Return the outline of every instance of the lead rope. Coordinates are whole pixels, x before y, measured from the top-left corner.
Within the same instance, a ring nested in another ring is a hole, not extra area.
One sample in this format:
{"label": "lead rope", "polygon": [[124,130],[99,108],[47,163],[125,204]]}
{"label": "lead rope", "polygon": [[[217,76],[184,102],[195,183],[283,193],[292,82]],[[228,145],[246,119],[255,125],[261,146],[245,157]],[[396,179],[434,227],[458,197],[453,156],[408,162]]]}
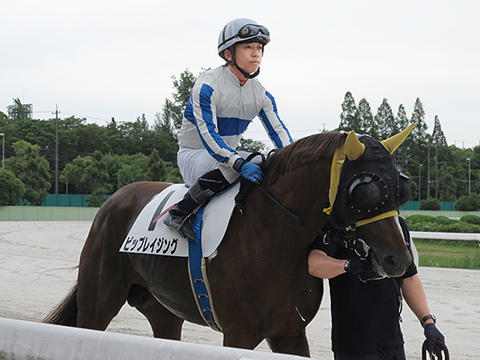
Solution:
{"label": "lead rope", "polygon": [[401,322],[403,322],[401,315],[403,308],[403,296],[402,291],[398,284],[396,279],[394,278],[390,278],[392,281],[394,285],[395,290],[397,291],[399,303],[398,315],[400,323]]}

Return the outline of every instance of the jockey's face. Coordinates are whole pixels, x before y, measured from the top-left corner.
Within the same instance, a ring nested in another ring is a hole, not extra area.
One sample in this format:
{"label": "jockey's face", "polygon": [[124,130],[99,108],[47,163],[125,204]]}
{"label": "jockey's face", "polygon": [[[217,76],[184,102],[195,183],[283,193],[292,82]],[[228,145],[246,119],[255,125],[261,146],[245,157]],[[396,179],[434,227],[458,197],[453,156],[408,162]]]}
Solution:
{"label": "jockey's face", "polygon": [[[263,44],[256,42],[251,43],[235,44],[236,63],[239,67],[243,69],[248,73],[251,74],[257,71],[260,66],[263,55]],[[229,50],[225,50],[225,55],[229,61],[231,59],[231,54]],[[232,71],[242,78],[245,78],[241,73],[237,74],[236,69],[231,67]]]}

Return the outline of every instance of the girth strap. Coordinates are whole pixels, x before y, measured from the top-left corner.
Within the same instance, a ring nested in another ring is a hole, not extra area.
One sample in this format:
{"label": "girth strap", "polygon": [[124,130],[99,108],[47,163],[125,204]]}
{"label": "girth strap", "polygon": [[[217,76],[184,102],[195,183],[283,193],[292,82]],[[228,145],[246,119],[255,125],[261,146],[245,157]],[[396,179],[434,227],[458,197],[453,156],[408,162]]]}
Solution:
{"label": "girth strap", "polygon": [[202,207],[196,214],[196,219],[193,228],[194,231],[197,235],[197,239],[188,239],[189,245],[189,250],[188,267],[191,285],[196,304],[203,319],[212,329],[221,332],[222,328],[216,316],[211,298],[211,292],[209,286],[206,268],[205,258],[203,258],[201,238],[201,229],[204,207]]}

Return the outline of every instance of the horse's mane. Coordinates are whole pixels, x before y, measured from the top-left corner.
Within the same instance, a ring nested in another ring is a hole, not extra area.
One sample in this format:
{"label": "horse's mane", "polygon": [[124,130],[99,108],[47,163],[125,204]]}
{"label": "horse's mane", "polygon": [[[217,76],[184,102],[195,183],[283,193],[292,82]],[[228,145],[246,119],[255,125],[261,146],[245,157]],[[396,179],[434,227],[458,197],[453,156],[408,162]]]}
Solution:
{"label": "horse's mane", "polygon": [[273,183],[281,176],[302,166],[326,157],[332,157],[336,149],[344,144],[346,137],[346,133],[330,132],[325,132],[313,135],[298,140],[286,147],[276,152],[265,161],[263,168],[265,175],[262,185],[267,186]]}

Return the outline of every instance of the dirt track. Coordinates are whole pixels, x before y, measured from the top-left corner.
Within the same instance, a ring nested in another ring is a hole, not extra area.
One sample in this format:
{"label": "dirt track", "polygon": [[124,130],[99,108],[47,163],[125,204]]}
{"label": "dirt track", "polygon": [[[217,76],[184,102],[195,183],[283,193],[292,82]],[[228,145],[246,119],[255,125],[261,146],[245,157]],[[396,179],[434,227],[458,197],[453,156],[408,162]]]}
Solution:
{"label": "dirt track", "polygon": [[[90,226],[90,222],[0,222],[0,317],[40,321],[57,302],[65,295],[76,279],[76,268],[80,252]],[[432,268],[421,268],[420,272],[427,294],[432,312],[437,315],[439,327],[445,335],[452,359],[458,360],[469,359],[480,359],[480,271],[470,270],[456,270]],[[330,330],[329,299],[326,295],[320,310],[313,322],[307,328],[312,357],[319,359],[333,359],[330,349]],[[125,306],[109,327],[109,331],[151,336],[151,331],[147,322],[136,310]],[[421,359],[420,348],[423,341],[422,328],[405,304],[402,316],[407,355],[408,359]],[[206,327],[185,323],[183,330],[183,341],[221,345],[222,341],[221,334],[215,332]],[[263,351],[269,351],[264,341],[257,349]]]}

